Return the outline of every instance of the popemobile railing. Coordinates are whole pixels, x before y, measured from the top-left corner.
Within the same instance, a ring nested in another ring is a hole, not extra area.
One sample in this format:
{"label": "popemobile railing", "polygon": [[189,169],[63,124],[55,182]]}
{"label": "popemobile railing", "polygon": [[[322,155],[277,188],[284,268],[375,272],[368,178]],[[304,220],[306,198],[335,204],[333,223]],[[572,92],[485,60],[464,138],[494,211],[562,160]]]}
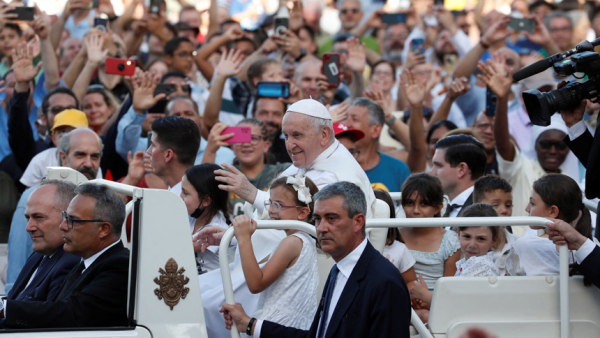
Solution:
{"label": "popemobile railing", "polygon": [[[414,227],[483,226],[539,226],[546,227],[547,219],[539,217],[470,217],[466,218],[407,218],[385,219],[369,219],[366,223],[366,228]],[[566,338],[570,337],[569,288],[569,259],[567,245],[559,246],[560,275],[559,279],[560,283],[559,289],[560,305],[560,338]],[[230,243],[234,235],[234,228],[230,227],[225,233],[220,243],[219,258],[226,304],[235,304],[232,283],[227,254]],[[274,220],[258,220],[257,225],[257,230],[264,229],[291,229],[300,230],[316,237],[316,231],[314,225],[298,221]],[[434,338],[416,314],[412,311],[411,322],[422,338]],[[240,336],[234,325],[231,331],[231,338],[239,338]]]}

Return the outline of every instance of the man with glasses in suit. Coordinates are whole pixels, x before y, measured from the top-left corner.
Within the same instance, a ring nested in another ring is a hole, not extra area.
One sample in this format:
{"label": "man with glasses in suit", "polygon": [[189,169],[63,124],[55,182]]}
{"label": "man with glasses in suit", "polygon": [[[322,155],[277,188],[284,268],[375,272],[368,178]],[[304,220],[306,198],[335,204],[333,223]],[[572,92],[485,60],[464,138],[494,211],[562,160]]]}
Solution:
{"label": "man with glasses in suit", "polygon": [[81,258],[77,266],[72,269],[58,292],[51,298],[45,301],[7,300],[4,304],[4,309],[0,315],[5,318],[4,326],[8,328],[93,327],[127,326],[127,293],[129,252],[120,240],[122,225],[125,218],[125,204],[119,196],[105,186],[85,183],[75,189],[76,195],[70,203],[68,209],[62,213],[62,222],[59,228],[64,239],[64,251]]}

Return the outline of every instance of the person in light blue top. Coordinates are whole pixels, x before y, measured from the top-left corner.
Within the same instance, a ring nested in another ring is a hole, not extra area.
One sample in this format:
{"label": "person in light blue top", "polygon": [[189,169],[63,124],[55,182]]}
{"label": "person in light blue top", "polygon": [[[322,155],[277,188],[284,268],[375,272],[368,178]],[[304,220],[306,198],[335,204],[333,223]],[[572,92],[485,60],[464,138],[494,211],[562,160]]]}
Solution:
{"label": "person in light blue top", "polygon": [[[132,154],[138,151],[145,151],[148,147],[148,141],[147,137],[142,136],[142,126],[148,115],[148,111],[136,111],[134,103],[138,100],[143,100],[145,95],[154,91],[154,87],[150,90],[143,91],[140,89],[134,91],[134,102],[130,109],[119,122],[116,143],[116,149],[118,154],[125,159],[127,159],[127,155],[131,150]],[[188,118],[194,121],[200,130],[202,130],[202,126],[197,104],[188,95],[183,96],[176,96],[170,98],[165,110],[166,116],[179,116]],[[228,148],[222,147],[216,152],[216,163],[227,163],[232,164],[235,156],[232,150]],[[201,137],[200,147],[196,159],[195,164],[200,164],[206,147],[207,141]],[[165,98],[162,94],[154,98]]]}

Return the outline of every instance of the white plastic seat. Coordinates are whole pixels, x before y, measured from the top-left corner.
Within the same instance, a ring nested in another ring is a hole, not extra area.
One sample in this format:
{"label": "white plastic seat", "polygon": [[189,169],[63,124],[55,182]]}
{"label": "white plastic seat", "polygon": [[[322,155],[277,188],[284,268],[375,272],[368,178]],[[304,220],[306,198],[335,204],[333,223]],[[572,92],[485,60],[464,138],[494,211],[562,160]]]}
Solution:
{"label": "white plastic seat", "polygon": [[[498,337],[525,337],[529,338],[540,337],[560,337],[559,276],[536,276],[534,277],[495,277],[487,278],[465,277],[456,278],[452,277],[440,278],[437,282],[433,297],[429,320],[429,328],[435,337],[459,337],[469,328],[475,326],[486,329]],[[569,279],[570,315],[571,322],[570,337],[598,337],[600,330],[600,289],[594,286],[584,287],[582,276],[576,276]]]}

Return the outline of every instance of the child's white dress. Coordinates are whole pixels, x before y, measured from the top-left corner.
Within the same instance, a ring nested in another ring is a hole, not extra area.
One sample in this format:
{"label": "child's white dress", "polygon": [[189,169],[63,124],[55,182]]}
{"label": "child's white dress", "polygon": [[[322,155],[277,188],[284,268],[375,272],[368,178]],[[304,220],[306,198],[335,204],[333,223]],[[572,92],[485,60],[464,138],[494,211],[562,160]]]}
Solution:
{"label": "child's white dress", "polygon": [[304,243],[299,257],[294,265],[286,269],[282,275],[268,288],[260,294],[257,309],[253,316],[259,319],[268,320],[286,326],[305,330],[309,330],[314,318],[317,308],[317,289],[319,281],[317,257],[317,250],[314,239],[303,232],[297,232],[291,235],[300,238]]}
{"label": "child's white dress", "polygon": [[390,245],[386,245],[383,250],[383,256],[390,261],[393,265],[397,267],[401,273],[405,273],[409,269],[416,263],[409,250],[404,243],[397,240],[393,240],[395,241]]}
{"label": "child's white dress", "polygon": [[494,262],[493,256],[493,252],[489,252],[485,255],[476,257],[472,257],[467,260],[464,258],[460,259],[456,264],[457,270],[455,276],[458,277],[488,277],[499,276],[500,273],[498,268]]}

